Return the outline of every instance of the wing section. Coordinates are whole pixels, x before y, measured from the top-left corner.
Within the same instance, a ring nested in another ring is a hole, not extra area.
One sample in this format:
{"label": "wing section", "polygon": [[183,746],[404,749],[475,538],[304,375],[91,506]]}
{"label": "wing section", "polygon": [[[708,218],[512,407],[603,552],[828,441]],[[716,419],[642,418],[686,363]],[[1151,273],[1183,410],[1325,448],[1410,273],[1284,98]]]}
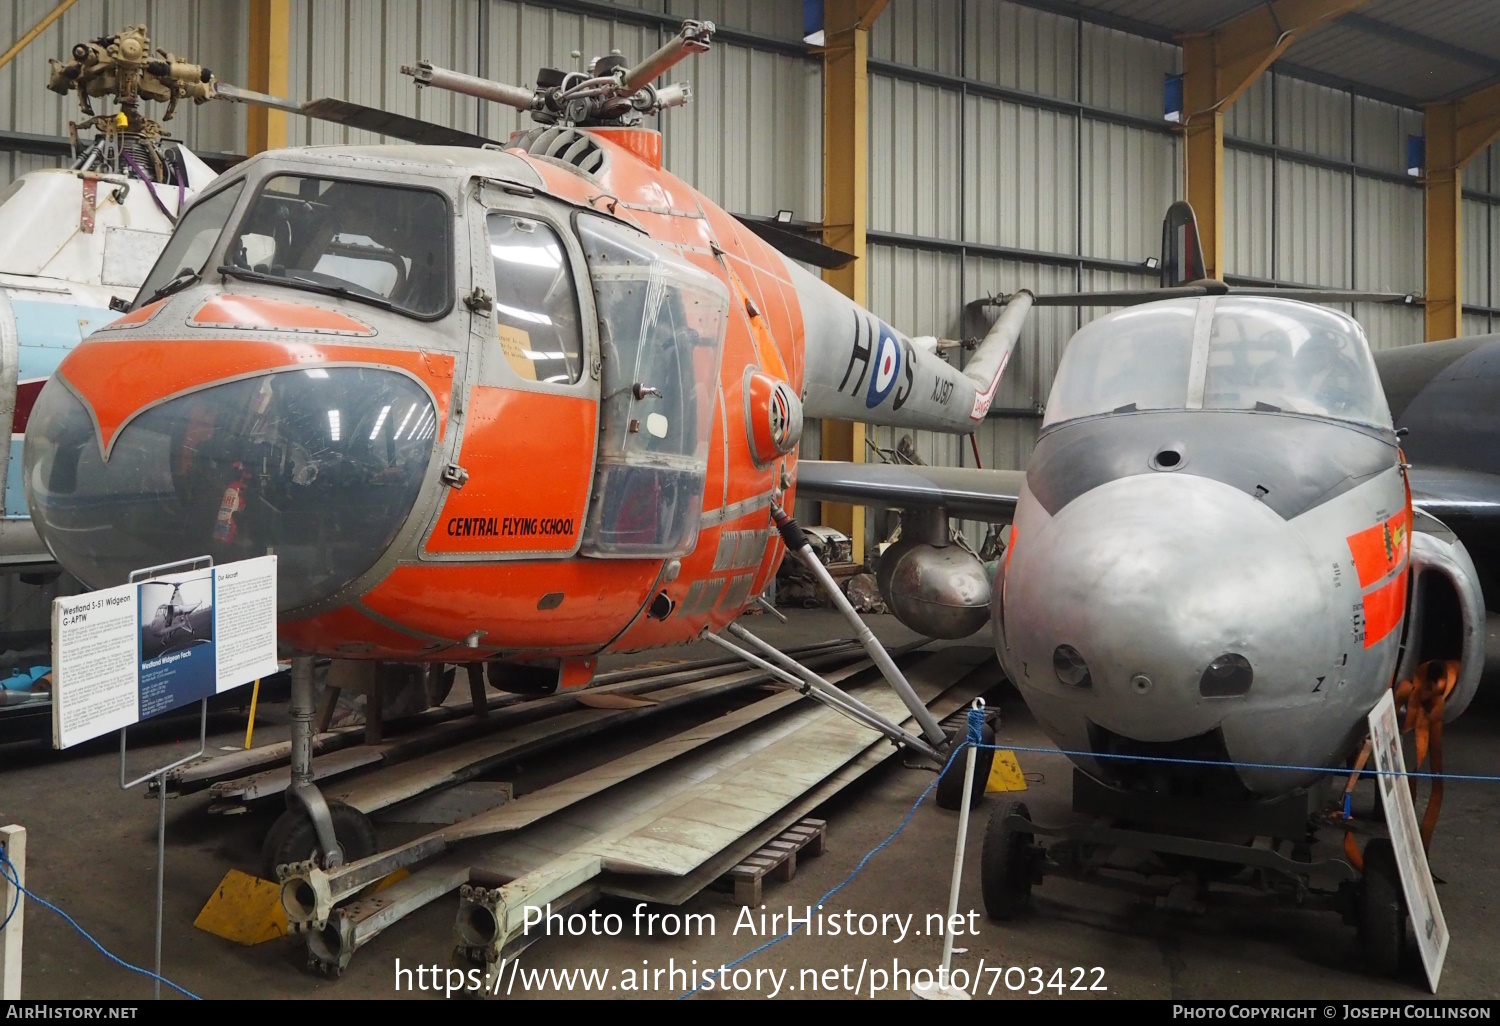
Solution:
{"label": "wing section", "polygon": [[802,498],[901,509],[944,508],[950,516],[996,522],[1010,521],[1026,478],[1024,472],[891,464],[872,464],[803,460],[797,463],[797,497]]}

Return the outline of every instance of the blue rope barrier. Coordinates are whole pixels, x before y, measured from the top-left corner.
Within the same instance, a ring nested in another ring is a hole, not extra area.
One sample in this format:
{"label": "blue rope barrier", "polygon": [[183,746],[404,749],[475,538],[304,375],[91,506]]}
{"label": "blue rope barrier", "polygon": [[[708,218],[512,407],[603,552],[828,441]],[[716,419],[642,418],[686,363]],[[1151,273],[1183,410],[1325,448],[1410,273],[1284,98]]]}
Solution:
{"label": "blue rope barrier", "polygon": [[[0,876],[17,888],[18,893],[14,903],[5,920],[7,924],[18,906],[22,895],[60,916],[109,960],[126,969],[152,979],[157,980],[193,1000],[201,1000],[198,995],[151,971],[127,962],[112,953],[84,929],[67,913],[21,885],[18,872],[4,851],[0,849]],[[0,923],[2,929],[5,923]]]}

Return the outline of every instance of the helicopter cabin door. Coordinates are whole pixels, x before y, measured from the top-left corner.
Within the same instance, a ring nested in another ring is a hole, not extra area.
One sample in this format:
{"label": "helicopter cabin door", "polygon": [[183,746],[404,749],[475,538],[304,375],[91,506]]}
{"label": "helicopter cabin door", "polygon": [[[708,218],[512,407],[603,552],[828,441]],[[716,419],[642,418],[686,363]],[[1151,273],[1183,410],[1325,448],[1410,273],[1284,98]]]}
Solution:
{"label": "helicopter cabin door", "polygon": [[461,487],[450,487],[425,547],[430,558],[471,560],[562,558],[578,553],[593,475],[598,435],[598,380],[592,296],[578,286],[588,278],[581,250],[567,220],[567,209],[534,197],[518,195],[486,183],[471,204],[472,288],[466,299],[471,327],[465,398],[456,460]]}

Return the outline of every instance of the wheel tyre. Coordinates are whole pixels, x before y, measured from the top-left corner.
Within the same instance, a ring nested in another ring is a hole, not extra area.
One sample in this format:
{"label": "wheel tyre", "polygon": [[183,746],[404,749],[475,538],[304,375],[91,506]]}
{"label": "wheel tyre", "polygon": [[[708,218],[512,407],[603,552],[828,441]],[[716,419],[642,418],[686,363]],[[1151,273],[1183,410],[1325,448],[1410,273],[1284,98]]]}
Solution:
{"label": "wheel tyre", "polygon": [[1405,946],[1407,911],[1393,846],[1387,838],[1377,838],[1369,842],[1364,853],[1364,869],[1357,893],[1357,925],[1362,953],[1369,968],[1381,976],[1393,976],[1399,971]]}
{"label": "wheel tyre", "polygon": [[[262,872],[267,880],[276,880],[276,866],[303,861],[322,855],[315,829],[307,812],[299,808],[286,810],[267,833],[262,852]],[[341,802],[328,802],[336,839],[346,863],[359,860],[375,853],[377,849],[375,830],[370,820],[358,810]]]}
{"label": "wheel tyre", "polygon": [[1030,822],[1028,807],[1020,801],[1009,801],[992,811],[986,830],[981,855],[981,887],[986,914],[993,920],[1002,921],[1015,918],[1028,908],[1033,880],[1032,859],[1032,835],[1012,829],[1005,820],[1014,814]]}
{"label": "wheel tyre", "polygon": [[[954,759],[939,780],[935,796],[936,804],[942,809],[956,811],[961,809],[963,785],[967,756],[965,752]],[[981,730],[982,747],[977,751],[972,798],[972,802],[976,803],[982,800],[994,758],[995,731],[987,722]]]}

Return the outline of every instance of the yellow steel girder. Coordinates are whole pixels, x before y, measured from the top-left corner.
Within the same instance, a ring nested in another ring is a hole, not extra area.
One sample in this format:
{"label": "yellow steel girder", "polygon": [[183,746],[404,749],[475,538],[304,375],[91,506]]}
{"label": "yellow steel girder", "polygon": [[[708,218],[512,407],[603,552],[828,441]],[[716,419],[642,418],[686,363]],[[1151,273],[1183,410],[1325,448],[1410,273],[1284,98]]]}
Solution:
{"label": "yellow steel girder", "polygon": [[1500,136],[1500,84],[1448,102],[1428,105],[1425,112],[1426,144],[1424,190],[1426,230],[1425,241],[1425,300],[1424,339],[1432,342],[1462,335],[1462,179],[1464,166]]}
{"label": "yellow steel girder", "polygon": [[[824,271],[824,280],[863,306],[866,293],[866,238],[868,167],[868,104],[867,81],[868,32],[888,0],[824,0],[824,144],[823,239],[826,244],[852,254],[856,258],[843,268]],[[865,446],[865,425],[856,423],[826,420],[821,423],[822,459],[863,462]],[[822,503],[820,520],[851,537],[855,562],[864,560],[864,512],[848,504]]]}
{"label": "yellow steel girder", "polygon": [[1183,36],[1184,120],[1185,143],[1184,152],[1186,194],[1197,216],[1207,275],[1212,278],[1223,277],[1223,116],[1235,100],[1301,35],[1361,5],[1367,0],[1274,0],[1253,9],[1212,31]]}
{"label": "yellow steel girder", "polygon": [[[290,14],[290,0],[251,0],[248,11],[249,25],[247,84],[250,89],[280,97],[286,96],[289,86]],[[247,105],[247,153],[251,155],[271,149],[284,147],[287,143],[286,113],[255,105]]]}

